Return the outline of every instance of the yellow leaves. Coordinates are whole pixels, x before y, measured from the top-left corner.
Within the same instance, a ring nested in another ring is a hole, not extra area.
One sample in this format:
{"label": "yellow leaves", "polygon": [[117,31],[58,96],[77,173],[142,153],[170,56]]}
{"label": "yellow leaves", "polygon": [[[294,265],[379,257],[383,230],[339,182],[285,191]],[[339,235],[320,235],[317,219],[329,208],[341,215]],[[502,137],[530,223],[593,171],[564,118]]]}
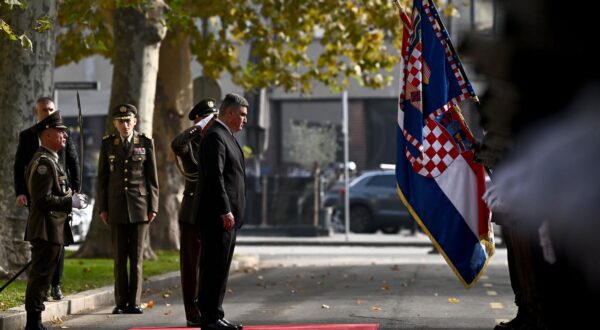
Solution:
{"label": "yellow leaves", "polygon": [[382,310],[384,309],[379,306],[375,305],[371,307],[371,310],[374,311],[384,311]]}
{"label": "yellow leaves", "polygon": [[450,297],[449,299],[448,297],[448,303],[450,303],[455,304],[460,302],[460,299],[454,297]]}

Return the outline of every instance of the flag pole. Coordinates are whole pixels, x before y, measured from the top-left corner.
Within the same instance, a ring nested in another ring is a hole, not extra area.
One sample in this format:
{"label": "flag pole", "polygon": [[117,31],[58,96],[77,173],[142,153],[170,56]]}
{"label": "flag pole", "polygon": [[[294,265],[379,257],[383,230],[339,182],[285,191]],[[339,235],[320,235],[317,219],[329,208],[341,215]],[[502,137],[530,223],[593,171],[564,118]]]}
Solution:
{"label": "flag pole", "polygon": [[[479,99],[472,87],[469,79],[460,60],[458,53],[450,40],[450,37],[445,26],[442,21],[440,15],[436,11],[434,18],[440,27],[440,30],[443,31],[443,35],[447,40],[447,44],[453,54],[453,56],[455,59],[458,67],[465,80],[469,86],[469,91],[472,92],[472,99],[478,107],[480,103]],[[431,0],[427,0],[432,8],[435,8],[435,6]],[[397,1],[399,0],[394,0]]]}

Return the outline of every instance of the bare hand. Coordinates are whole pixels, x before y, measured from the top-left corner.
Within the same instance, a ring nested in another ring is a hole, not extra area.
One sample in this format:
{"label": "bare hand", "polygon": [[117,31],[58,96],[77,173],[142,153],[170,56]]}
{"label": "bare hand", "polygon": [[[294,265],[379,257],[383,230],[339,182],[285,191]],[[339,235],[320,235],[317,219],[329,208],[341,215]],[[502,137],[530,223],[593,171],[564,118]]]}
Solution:
{"label": "bare hand", "polygon": [[104,211],[100,213],[101,220],[105,223],[103,224],[109,225],[108,212],[106,211]]}
{"label": "bare hand", "polygon": [[231,231],[233,228],[235,224],[235,220],[233,215],[230,211],[229,213],[221,216],[223,223],[224,229],[227,231]]}
{"label": "bare hand", "polygon": [[27,206],[28,202],[27,197],[24,195],[18,195],[16,199],[16,201],[17,205],[21,207],[26,206]]}
{"label": "bare hand", "polygon": [[157,213],[153,212],[149,212],[151,213],[148,213],[148,219],[149,223],[152,223],[156,217]]}

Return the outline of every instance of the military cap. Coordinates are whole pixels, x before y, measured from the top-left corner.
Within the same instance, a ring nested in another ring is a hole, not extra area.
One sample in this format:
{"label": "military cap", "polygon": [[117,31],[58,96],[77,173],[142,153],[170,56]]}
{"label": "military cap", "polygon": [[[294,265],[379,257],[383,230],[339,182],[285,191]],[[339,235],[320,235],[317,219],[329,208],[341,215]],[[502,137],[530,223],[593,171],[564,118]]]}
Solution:
{"label": "military cap", "polygon": [[216,107],[216,102],[213,98],[208,98],[202,100],[193,107],[188,116],[189,120],[193,120],[198,117],[204,117],[210,114],[215,114],[219,111]]}
{"label": "military cap", "polygon": [[130,104],[120,104],[115,107],[112,112],[112,119],[126,119],[135,117],[137,115],[137,111],[136,107]]}
{"label": "military cap", "polygon": [[36,124],[33,128],[35,132],[39,133],[45,130],[45,129],[52,128],[63,129],[63,130],[67,129],[67,126],[65,126],[61,116],[60,115],[60,111],[55,111],[47,117],[41,121]]}

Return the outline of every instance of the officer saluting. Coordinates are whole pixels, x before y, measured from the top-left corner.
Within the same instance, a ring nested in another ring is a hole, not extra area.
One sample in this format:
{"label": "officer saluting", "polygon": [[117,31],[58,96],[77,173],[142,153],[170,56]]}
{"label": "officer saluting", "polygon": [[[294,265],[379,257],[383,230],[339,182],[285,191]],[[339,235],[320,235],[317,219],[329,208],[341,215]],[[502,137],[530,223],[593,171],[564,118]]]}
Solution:
{"label": "officer saluting", "polygon": [[[130,104],[120,104],[112,110],[113,123],[119,134],[108,135],[103,138],[100,154],[98,173],[98,202],[101,219],[105,224],[110,225],[114,255],[115,299],[116,306],[113,310],[113,315],[126,313],[139,314],[143,312],[140,306],[142,286],[143,243],[148,232],[149,223],[153,221],[158,211],[159,191],[153,140],[135,131],[137,108]],[[130,265],[130,276],[128,275],[127,266],[128,258]]]}
{"label": "officer saluting", "polygon": [[27,315],[26,329],[46,329],[41,322],[41,312],[45,309],[43,301],[59,259],[63,246],[73,243],[73,236],[67,219],[73,208],[83,208],[87,206],[87,196],[83,194],[73,193],[69,187],[66,173],[59,162],[58,152],[65,147],[68,136],[60,114],[56,111],[34,126],[34,130],[38,135],[41,145],[30,162],[26,172],[27,186],[31,199],[31,206],[26,229],[25,240],[31,243],[32,264],[26,291],[25,304]]}

